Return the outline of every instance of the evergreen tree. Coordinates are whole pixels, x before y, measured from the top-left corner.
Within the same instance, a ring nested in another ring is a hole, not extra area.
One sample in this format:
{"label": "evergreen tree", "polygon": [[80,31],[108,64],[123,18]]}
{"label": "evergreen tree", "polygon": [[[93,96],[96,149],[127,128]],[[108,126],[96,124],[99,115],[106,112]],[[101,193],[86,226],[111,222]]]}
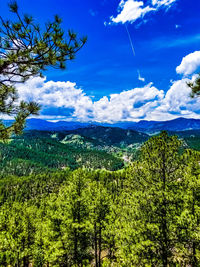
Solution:
{"label": "evergreen tree", "polygon": [[200,96],[200,75],[198,75],[198,76],[195,80],[194,82],[188,82],[187,84],[191,89],[191,97]]}
{"label": "evergreen tree", "polygon": [[123,221],[123,213],[125,206],[121,205],[121,201],[124,196],[122,193],[124,192],[124,181],[126,178],[126,173],[123,169],[122,171],[112,172],[104,172],[103,175],[103,181],[104,186],[106,186],[108,194],[109,200],[109,211],[106,216],[105,225],[104,237],[107,249],[107,256],[105,260],[103,262],[105,266],[109,266],[113,263],[116,263],[118,256],[119,240],[119,236],[121,233],[121,227],[125,226],[124,222]]}
{"label": "evergreen tree", "polygon": [[89,188],[88,172],[80,169],[74,172],[66,183],[66,184],[61,187],[59,194],[51,194],[49,199],[44,200],[41,211],[43,215],[41,221],[40,219],[38,225],[39,227],[36,242],[37,244],[36,249],[37,253],[46,264],[48,263],[54,266],[86,266],[91,259],[91,243],[90,239],[91,233],[91,224],[89,220],[90,191]]}
{"label": "evergreen tree", "polygon": [[132,168],[132,176],[127,180],[124,192],[121,197],[121,201],[119,207],[121,207],[121,217],[119,217],[117,224],[119,234],[118,243],[118,251],[120,264],[123,266],[143,266],[146,264],[152,266],[168,266],[173,263],[173,255],[177,240],[176,235],[176,218],[180,215],[181,209],[179,179],[182,177],[179,150],[181,143],[176,136],[169,137],[165,131],[158,136],[153,137],[145,143],[142,149],[142,157],[141,162],[135,163]]}
{"label": "evergreen tree", "polygon": [[200,201],[200,167],[199,162],[200,156],[199,152],[193,151],[188,149],[183,156],[183,160],[185,164],[184,175],[182,179],[183,187],[183,209],[181,215],[178,220],[178,226],[179,226],[178,230],[179,242],[178,246],[179,252],[179,258],[182,258],[183,263],[192,266],[199,266],[200,262]]}
{"label": "evergreen tree", "polygon": [[105,250],[107,251],[108,247],[105,241],[105,239],[107,228],[106,230],[108,223],[108,217],[110,210],[110,206],[111,200],[110,195],[109,195],[107,190],[100,181],[95,181],[90,184],[91,197],[90,210],[90,219],[92,226],[93,230],[92,241],[94,250],[95,266],[98,267],[102,266],[102,253],[103,249],[105,255]]}
{"label": "evergreen tree", "polygon": [[11,126],[7,126],[0,122],[0,139],[6,139],[13,133],[20,134],[23,128],[27,117],[32,114],[38,114],[39,108],[40,108],[38,104],[33,102],[27,103],[22,101],[17,105],[17,98],[16,83],[23,83],[30,78],[38,75],[42,76],[42,72],[49,66],[62,69],[66,67],[66,61],[74,59],[75,55],[86,42],[86,37],[79,39],[75,33],[69,30],[66,37],[61,27],[61,19],[56,15],[54,21],[46,24],[43,31],[40,27],[33,19],[31,16],[25,15],[21,16],[16,0],[9,3],[10,11],[16,15],[17,20],[14,22],[3,19],[0,15],[0,113],[4,115],[15,116],[15,121]]}
{"label": "evergreen tree", "polygon": [[14,202],[11,206],[8,202],[1,208],[0,215],[0,244],[1,242],[0,251],[0,262],[1,266],[7,266],[7,265],[28,267],[30,262],[32,261],[32,252],[34,241],[34,237],[35,229],[33,224],[35,215],[35,207],[31,206],[26,202],[22,203],[18,202]]}

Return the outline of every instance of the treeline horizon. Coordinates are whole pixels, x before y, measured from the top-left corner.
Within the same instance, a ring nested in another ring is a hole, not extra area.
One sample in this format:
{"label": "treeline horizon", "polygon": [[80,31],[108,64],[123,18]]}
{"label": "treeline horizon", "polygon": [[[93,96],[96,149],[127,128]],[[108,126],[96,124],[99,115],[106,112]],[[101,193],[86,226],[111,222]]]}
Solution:
{"label": "treeline horizon", "polygon": [[152,137],[142,146],[140,159],[134,162],[128,167],[118,171],[80,169],[73,171],[68,169],[52,173],[34,174],[22,177],[5,175],[0,180],[0,266],[19,266],[28,267],[30,263],[33,267],[50,266],[167,266],[200,266],[200,171],[200,152],[189,149],[183,151],[181,141],[175,136],[170,136],[164,131],[158,136]]}

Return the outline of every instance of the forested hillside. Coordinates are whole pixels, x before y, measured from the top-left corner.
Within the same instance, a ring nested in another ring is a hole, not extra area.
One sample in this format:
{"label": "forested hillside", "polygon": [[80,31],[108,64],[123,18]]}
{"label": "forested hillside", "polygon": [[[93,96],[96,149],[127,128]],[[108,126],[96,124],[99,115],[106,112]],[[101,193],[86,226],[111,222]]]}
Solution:
{"label": "forested hillside", "polygon": [[49,132],[41,131],[28,131],[20,136],[15,136],[7,142],[0,142],[1,157],[0,166],[0,266],[20,266],[27,267],[31,264],[35,267],[50,266],[144,266],[200,266],[200,231],[199,227],[200,215],[199,209],[200,201],[200,164],[199,131],[169,132],[169,136],[166,132],[152,137],[135,131],[109,127],[91,126],[70,131]]}
{"label": "forested hillside", "polygon": [[200,152],[200,130],[187,130],[189,131],[185,131],[175,132],[177,133],[173,132],[170,132],[171,135],[174,135],[175,134],[179,136],[179,138],[183,139],[184,141],[185,146],[189,148],[191,148],[195,150],[199,150]]}
{"label": "forested hillside", "polygon": [[[0,148],[1,152],[0,171],[0,175],[11,174],[20,176],[49,171],[55,171],[69,167],[72,170],[82,167],[96,169],[104,169],[114,171],[120,169],[139,158],[140,153],[140,149],[143,143],[151,137],[146,134],[124,129],[107,127],[93,126],[94,127],[84,128],[68,131],[51,132],[39,131],[27,131],[22,136],[14,137],[6,143],[0,142]],[[183,141],[182,144],[183,149],[190,148],[197,150],[200,150],[200,130],[191,130],[193,131],[175,132],[170,132],[169,135],[176,135]]]}
{"label": "forested hillside", "polygon": [[[38,266],[200,266],[200,230],[199,226],[200,214],[199,210],[200,200],[200,153],[192,150],[181,150],[182,144],[175,136],[168,136],[165,132],[160,135],[150,139],[141,147],[141,157],[139,161],[135,161],[123,170],[115,171],[80,169],[73,171],[67,169],[54,172],[47,171],[42,174],[34,174],[22,177],[5,175],[0,179],[0,266],[27,266],[31,263],[34,267]],[[44,143],[44,152],[49,149],[48,143]],[[37,152],[37,145],[31,144]]]}
{"label": "forested hillside", "polygon": [[0,143],[1,156],[0,167],[0,175],[11,174],[22,176],[34,173],[39,173],[47,171],[53,171],[66,168],[76,169],[79,167],[83,167],[96,169],[103,168],[109,170],[116,170],[122,168],[124,164],[123,160],[103,150],[98,150],[94,147],[93,149],[84,146],[62,143],[61,140],[57,140],[52,133],[38,132],[29,132],[22,136],[16,137],[8,143]]}

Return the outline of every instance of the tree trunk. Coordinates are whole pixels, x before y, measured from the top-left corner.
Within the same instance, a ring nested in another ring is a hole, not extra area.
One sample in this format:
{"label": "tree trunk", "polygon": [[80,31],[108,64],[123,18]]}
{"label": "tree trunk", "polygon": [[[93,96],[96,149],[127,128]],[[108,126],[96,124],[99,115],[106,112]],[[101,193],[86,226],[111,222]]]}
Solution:
{"label": "tree trunk", "polygon": [[96,230],[97,226],[96,228],[96,223],[95,221],[94,228],[94,239],[95,253],[95,266],[98,267],[98,250],[97,252],[98,248],[97,245],[98,247],[97,240],[97,228]]}
{"label": "tree trunk", "polygon": [[[196,243],[194,240],[192,243],[192,267],[196,267],[197,265],[196,249]],[[194,217],[195,215],[195,193],[193,188],[193,196],[192,211]]]}
{"label": "tree trunk", "polygon": [[99,231],[99,267],[101,267],[101,241],[102,243],[101,236],[101,224],[100,222]]}
{"label": "tree trunk", "polygon": [[24,257],[23,260],[23,267],[29,267],[29,257]]}
{"label": "tree trunk", "polygon": [[74,234],[74,238],[75,236],[74,241],[74,261],[76,265],[78,261],[77,253],[78,255],[77,250],[77,229],[75,229]]}
{"label": "tree trunk", "polygon": [[197,267],[198,265],[197,264],[196,251],[196,244],[197,243],[193,242],[193,246],[192,251],[193,249],[192,262],[192,267]]}
{"label": "tree trunk", "polygon": [[166,175],[165,156],[163,153],[162,157],[163,161],[162,173],[163,185],[163,199],[162,216],[162,233],[163,237],[162,252],[162,258],[163,266],[166,267],[167,267],[168,263],[168,245],[167,228],[167,211],[166,194]]}

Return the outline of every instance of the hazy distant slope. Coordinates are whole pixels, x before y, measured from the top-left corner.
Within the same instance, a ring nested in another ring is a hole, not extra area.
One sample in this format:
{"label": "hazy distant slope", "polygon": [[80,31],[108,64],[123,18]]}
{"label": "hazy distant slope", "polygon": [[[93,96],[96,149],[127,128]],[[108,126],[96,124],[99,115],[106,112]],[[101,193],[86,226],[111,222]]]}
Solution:
{"label": "hazy distant slope", "polygon": [[200,120],[198,119],[192,119],[178,118],[173,120],[167,121],[161,121],[163,122],[155,121],[141,121],[129,127],[131,129],[143,131],[148,132],[152,132],[164,130],[171,131],[183,131],[187,130],[200,129]]}
{"label": "hazy distant slope", "polygon": [[49,131],[56,131],[71,130],[83,127],[87,127],[88,125],[87,123],[73,122],[61,121],[55,122],[51,122],[39,119],[28,119],[26,123],[26,130],[30,130]]}
{"label": "hazy distant slope", "polygon": [[[56,131],[71,130],[79,128],[86,127],[90,124],[86,123],[76,122],[70,122],[64,121],[52,122],[40,119],[33,118],[31,119],[27,119],[26,122],[25,130],[29,130],[46,131]],[[12,125],[10,124],[14,121],[10,120],[4,120],[5,125]]]}
{"label": "hazy distant slope", "polygon": [[[107,123],[95,123],[97,122],[84,123],[73,121],[69,122],[65,121],[52,122],[39,119],[28,119],[26,123],[26,130],[52,131],[60,131],[75,130],[80,128],[84,128],[94,126],[100,126],[112,128],[130,129],[142,132],[151,133],[164,130],[171,131],[178,131],[193,130],[200,129],[200,119],[191,119],[179,118],[174,120],[166,121],[148,121],[142,120],[138,122],[120,122],[111,124]],[[5,124],[9,125],[12,121],[4,121]]]}
{"label": "hazy distant slope", "polygon": [[152,132],[164,130],[171,131],[178,131],[193,130],[200,129],[200,120],[198,119],[194,119],[178,118],[173,120],[167,121],[145,121],[145,120],[137,122],[125,122],[110,124],[103,124],[90,123],[70,122],[60,121],[55,123],[42,120],[35,119],[31,119],[27,121],[27,129],[32,130],[30,129],[45,130],[53,130],[57,131],[68,130],[73,130],[75,129],[89,127],[93,125],[100,126],[102,126],[112,128],[130,129],[138,131],[148,132]]}

